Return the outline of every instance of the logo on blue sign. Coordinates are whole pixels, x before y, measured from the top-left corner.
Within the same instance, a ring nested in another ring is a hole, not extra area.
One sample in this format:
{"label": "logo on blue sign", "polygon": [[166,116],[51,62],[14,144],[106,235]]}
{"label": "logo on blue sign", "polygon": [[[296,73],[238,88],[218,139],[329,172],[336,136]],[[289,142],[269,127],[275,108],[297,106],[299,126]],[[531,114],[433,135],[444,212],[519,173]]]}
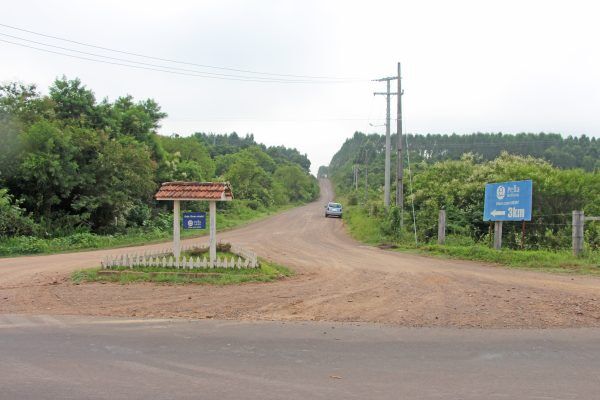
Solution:
{"label": "logo on blue sign", "polygon": [[532,195],[532,180],[525,180],[523,181],[517,181],[486,184],[485,191],[484,214],[484,221],[531,221]]}
{"label": "logo on blue sign", "polygon": [[183,214],[183,229],[206,229],[206,213],[202,212],[188,212]]}

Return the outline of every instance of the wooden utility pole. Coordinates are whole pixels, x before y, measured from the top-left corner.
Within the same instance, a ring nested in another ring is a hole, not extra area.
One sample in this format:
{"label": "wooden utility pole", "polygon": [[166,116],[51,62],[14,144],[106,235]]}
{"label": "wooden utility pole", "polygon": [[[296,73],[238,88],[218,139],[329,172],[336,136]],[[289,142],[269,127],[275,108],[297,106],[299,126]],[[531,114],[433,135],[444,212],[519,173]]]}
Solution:
{"label": "wooden utility pole", "polygon": [[390,81],[397,79],[397,77],[378,78],[376,81],[385,81],[387,85],[387,92],[375,92],[374,95],[386,95],[386,102],[387,106],[386,111],[386,139],[385,162],[385,168],[384,197],[384,204],[386,208],[389,208],[390,202],[390,184],[391,152],[390,122],[390,96],[398,94],[396,93],[390,93]]}
{"label": "wooden utility pole", "polygon": [[443,210],[439,210],[438,225],[438,244],[442,245],[445,244],[446,228],[446,211],[442,209]]}
{"label": "wooden utility pole", "polygon": [[397,82],[397,135],[397,162],[396,197],[396,206],[400,208],[401,214],[401,228],[403,225],[403,205],[404,201],[403,182],[403,143],[402,120],[402,97],[403,93],[401,85],[401,65],[398,61]]}

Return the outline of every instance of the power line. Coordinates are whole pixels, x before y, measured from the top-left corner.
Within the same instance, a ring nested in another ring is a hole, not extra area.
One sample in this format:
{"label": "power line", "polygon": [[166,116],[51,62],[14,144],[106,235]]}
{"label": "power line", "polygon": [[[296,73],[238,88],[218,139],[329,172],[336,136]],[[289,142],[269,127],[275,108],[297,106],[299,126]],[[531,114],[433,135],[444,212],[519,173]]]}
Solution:
{"label": "power line", "polygon": [[[240,75],[217,73],[201,71],[190,69],[181,68],[154,64],[137,61],[121,58],[108,56],[95,53],[92,53],[55,45],[45,43],[23,38],[16,36],[3,33],[0,32],[0,35],[27,42],[44,46],[91,56],[124,62],[164,69],[195,73],[204,75],[243,78],[247,77]],[[254,77],[251,79],[256,79],[270,81],[275,78],[266,78]],[[293,80],[295,83],[297,80]],[[14,44],[13,42],[9,42]]]}
{"label": "power line", "polygon": [[0,39],[0,42],[8,43],[18,46],[63,56],[84,60],[138,69],[169,73],[177,75],[197,77],[223,80],[249,82],[270,83],[312,84],[349,83],[347,82],[297,80],[289,80],[254,77],[247,77],[241,76],[237,77],[215,76],[215,74],[207,75],[211,73],[192,73],[182,72],[165,69],[161,66],[149,67],[137,65],[126,64],[123,62],[134,62],[132,61],[116,62],[80,56],[41,48],[11,41]]}
{"label": "power line", "polygon": [[11,29],[35,35],[84,46],[103,50],[138,57],[173,63],[193,66],[210,69],[223,70],[251,74],[285,78],[297,78],[319,80],[325,80],[345,82],[350,81],[368,81],[365,79],[339,77],[323,76],[301,75],[275,73],[256,71],[244,69],[218,66],[205,64],[201,64],[171,59],[146,55],[138,53],[114,49],[102,46],[95,45],[74,40],[46,34],[25,29],[5,24],[0,23],[0,26]]}
{"label": "power line", "polygon": [[[440,147],[438,148],[449,147],[464,148],[476,146],[479,147],[508,147],[512,145],[517,145],[521,146],[526,145],[554,144],[563,144],[558,141],[529,141],[527,142],[518,142],[496,143],[433,143],[433,146]],[[419,143],[413,143],[413,147],[421,145]],[[413,135],[413,138],[421,136],[426,137],[423,135]]]}
{"label": "power line", "polygon": [[220,118],[169,118],[170,121],[181,122],[238,122],[287,122],[319,122],[352,121],[368,121],[370,118],[346,118],[342,117],[338,118],[301,118],[279,119],[263,119],[259,118],[233,117],[224,117]]}

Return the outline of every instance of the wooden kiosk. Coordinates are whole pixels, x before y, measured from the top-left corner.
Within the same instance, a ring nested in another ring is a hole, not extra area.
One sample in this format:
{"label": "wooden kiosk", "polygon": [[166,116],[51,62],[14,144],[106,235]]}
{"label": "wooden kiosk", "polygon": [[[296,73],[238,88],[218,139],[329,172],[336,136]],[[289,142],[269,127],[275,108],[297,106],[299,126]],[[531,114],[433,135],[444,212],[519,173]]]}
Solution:
{"label": "wooden kiosk", "polygon": [[209,201],[210,235],[210,259],[211,263],[215,261],[216,257],[216,201],[229,201],[233,200],[233,194],[229,182],[190,182],[176,181],[176,182],[164,182],[155,196],[156,200],[163,201],[168,201],[172,200],[174,203],[173,209],[174,213],[173,226],[173,253],[176,259],[179,259],[181,253],[180,230],[180,201]]}

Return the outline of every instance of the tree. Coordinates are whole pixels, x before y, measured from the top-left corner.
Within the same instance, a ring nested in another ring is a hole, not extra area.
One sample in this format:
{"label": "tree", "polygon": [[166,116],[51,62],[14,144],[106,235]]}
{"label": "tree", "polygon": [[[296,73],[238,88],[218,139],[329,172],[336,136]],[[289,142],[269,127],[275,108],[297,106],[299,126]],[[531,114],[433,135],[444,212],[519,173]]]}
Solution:
{"label": "tree", "polygon": [[298,165],[284,165],[277,168],[274,175],[274,180],[281,184],[284,189],[287,196],[293,202],[312,200],[315,194],[312,180]]}
{"label": "tree", "polygon": [[83,126],[89,126],[89,124],[94,122],[96,100],[93,92],[85,87],[78,78],[69,81],[64,75],[62,78],[55,80],[49,91],[51,100],[54,102],[54,108],[57,118],[77,122]]}
{"label": "tree", "polygon": [[72,210],[84,218],[92,229],[99,231],[105,230],[115,225],[115,218],[124,220],[132,209],[141,203],[149,203],[157,186],[153,179],[156,165],[151,159],[150,152],[146,146],[130,138],[123,138],[119,140],[111,140],[106,133],[100,133],[88,130],[80,130],[76,133],[80,146],[79,153],[93,156],[83,156],[80,161],[81,167],[81,175],[86,178],[73,197],[72,202]]}
{"label": "tree", "polygon": [[274,202],[270,191],[272,184],[272,180],[265,170],[259,166],[256,160],[245,155],[241,155],[236,157],[235,161],[227,171],[225,177],[233,186],[237,198],[256,200],[260,202],[265,206],[269,206]]}
{"label": "tree", "polygon": [[12,185],[18,189],[18,193],[23,197],[25,205],[37,215],[51,220],[53,208],[71,196],[72,191],[80,182],[79,167],[74,158],[77,153],[77,149],[73,143],[69,130],[62,130],[54,124],[46,121],[41,121],[35,123],[20,136],[21,142],[21,153],[18,160],[19,168],[17,176],[11,177]]}

